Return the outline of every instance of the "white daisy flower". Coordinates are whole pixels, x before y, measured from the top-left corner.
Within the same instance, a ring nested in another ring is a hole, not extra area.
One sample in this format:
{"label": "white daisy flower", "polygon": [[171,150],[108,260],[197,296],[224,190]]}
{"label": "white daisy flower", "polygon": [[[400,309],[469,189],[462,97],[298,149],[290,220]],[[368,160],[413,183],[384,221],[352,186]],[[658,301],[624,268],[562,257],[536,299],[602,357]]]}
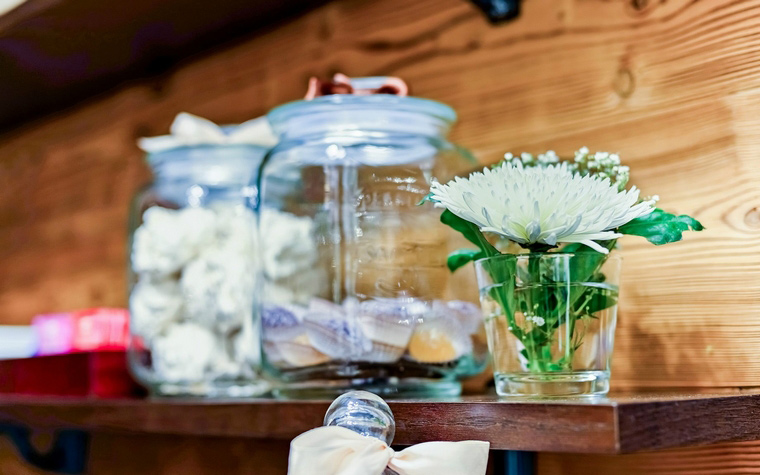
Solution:
{"label": "white daisy flower", "polygon": [[538,243],[553,246],[563,243],[581,243],[605,255],[609,251],[594,241],[615,239],[621,236],[615,229],[638,217],[648,214],[654,210],[655,200],[639,201],[639,190],[633,187],[629,190],[621,190],[607,178],[591,175],[583,176],[569,169],[567,162],[543,167],[525,167],[519,162],[505,162],[503,165],[471,174],[468,178],[457,178],[446,184],[433,183],[431,187],[432,197],[438,207],[444,207],[461,218],[476,224],[482,231],[499,234],[526,247]]}

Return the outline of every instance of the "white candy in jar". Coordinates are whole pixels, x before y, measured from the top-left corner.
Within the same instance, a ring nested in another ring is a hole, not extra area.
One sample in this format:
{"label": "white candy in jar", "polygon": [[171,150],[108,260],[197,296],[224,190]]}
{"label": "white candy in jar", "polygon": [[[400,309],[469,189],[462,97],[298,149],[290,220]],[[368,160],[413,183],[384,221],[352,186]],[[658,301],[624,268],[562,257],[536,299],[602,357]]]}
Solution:
{"label": "white candy in jar", "polygon": [[149,273],[159,275],[168,275],[179,271],[188,261],[192,259],[205,247],[213,242],[215,234],[215,215],[211,210],[200,208],[187,208],[180,210],[174,210],[157,207],[152,207],[144,212],[142,225],[137,228],[134,234],[132,254],[132,262],[133,270],[137,273]]}
{"label": "white candy in jar", "polygon": [[210,249],[194,260],[183,270],[181,280],[182,294],[185,300],[186,318],[210,328],[215,328],[224,331],[242,326],[244,319],[251,318],[254,303],[255,279],[253,266],[251,261],[236,253],[223,250]]}
{"label": "white candy in jar", "polygon": [[273,282],[265,282],[264,287],[264,294],[265,298],[268,303],[279,303],[284,304],[293,303],[305,305],[314,297],[323,294],[327,288],[327,276],[325,270],[319,267],[311,267],[289,277]]}
{"label": "white candy in jar", "polygon": [[181,318],[183,302],[178,281],[171,279],[154,279],[146,276],[138,282],[132,290],[130,297],[131,320],[132,332],[148,340],[153,338],[170,324]]}
{"label": "white candy in jar", "polygon": [[256,246],[257,229],[256,228],[256,218],[253,212],[244,206],[226,205],[218,205],[211,208],[216,214],[216,247],[240,254],[255,261],[257,259]]}
{"label": "white candy in jar", "polygon": [[251,364],[258,338],[253,325],[253,314],[256,271],[256,218],[252,211],[239,204],[215,204],[208,208],[186,208],[178,210],[151,208],[144,213],[144,223],[136,230],[133,251],[133,266],[138,278],[130,297],[133,333],[144,337],[151,352],[157,378],[168,382],[191,381],[220,377],[233,377],[251,374]]}
{"label": "white candy in jar", "polygon": [[290,277],[301,271],[312,268],[317,259],[317,250],[313,235],[313,220],[308,217],[299,217],[291,214],[268,209],[263,209],[260,216],[262,244],[265,251],[263,258],[263,271],[270,280],[278,280]]}
{"label": "white candy in jar", "polygon": [[167,382],[202,382],[207,369],[211,364],[217,349],[217,343],[213,334],[205,328],[193,323],[179,323],[171,326],[164,335],[159,336],[155,339],[151,348],[151,355],[155,372],[160,379]]}

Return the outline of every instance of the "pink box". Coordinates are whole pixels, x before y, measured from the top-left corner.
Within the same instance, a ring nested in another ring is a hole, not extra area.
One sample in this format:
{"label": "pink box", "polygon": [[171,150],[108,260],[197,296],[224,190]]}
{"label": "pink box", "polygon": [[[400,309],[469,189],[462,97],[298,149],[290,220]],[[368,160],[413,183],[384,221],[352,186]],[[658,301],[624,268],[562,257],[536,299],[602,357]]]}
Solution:
{"label": "pink box", "polygon": [[73,312],[39,315],[34,318],[32,324],[38,334],[39,346],[38,355],[50,355],[77,352],[100,351],[123,351],[127,349],[129,340],[129,318],[127,309],[111,308],[94,308]]}

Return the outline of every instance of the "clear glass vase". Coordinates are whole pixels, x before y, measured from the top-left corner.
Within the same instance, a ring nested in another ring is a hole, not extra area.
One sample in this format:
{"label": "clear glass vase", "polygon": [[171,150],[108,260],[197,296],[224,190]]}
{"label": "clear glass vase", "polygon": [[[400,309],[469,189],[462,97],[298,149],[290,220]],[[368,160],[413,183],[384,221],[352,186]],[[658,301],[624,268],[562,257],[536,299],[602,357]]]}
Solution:
{"label": "clear glass vase", "polygon": [[476,261],[476,270],[489,345],[493,360],[496,389],[500,396],[566,397],[571,396],[600,396],[609,392],[610,364],[614,343],[621,258],[590,251],[574,253],[542,253],[515,255],[501,255]]}

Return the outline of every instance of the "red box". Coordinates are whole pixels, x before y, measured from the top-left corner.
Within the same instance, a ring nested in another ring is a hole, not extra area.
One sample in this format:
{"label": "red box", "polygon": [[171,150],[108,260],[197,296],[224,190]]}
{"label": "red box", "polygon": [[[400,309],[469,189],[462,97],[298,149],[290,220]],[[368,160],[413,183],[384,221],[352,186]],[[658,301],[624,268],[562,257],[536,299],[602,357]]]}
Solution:
{"label": "red box", "polygon": [[129,340],[128,311],[120,308],[94,308],[71,312],[39,315],[32,319],[38,345],[37,355],[31,358],[0,360],[0,393],[67,396],[124,397],[140,395],[144,392],[134,381],[128,371],[126,352]]}
{"label": "red box", "polygon": [[131,377],[128,371],[125,351],[99,351],[42,356],[31,358],[0,361],[0,393],[37,395],[76,396],[90,396],[104,398],[115,398],[141,396],[145,392]]}

